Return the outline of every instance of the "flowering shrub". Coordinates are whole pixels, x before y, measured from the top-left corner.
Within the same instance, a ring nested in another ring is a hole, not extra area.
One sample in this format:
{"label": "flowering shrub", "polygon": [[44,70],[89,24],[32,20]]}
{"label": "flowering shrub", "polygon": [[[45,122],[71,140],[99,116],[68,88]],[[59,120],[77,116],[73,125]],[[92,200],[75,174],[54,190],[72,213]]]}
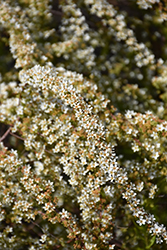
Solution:
{"label": "flowering shrub", "polygon": [[[165,41],[167,33],[166,24],[167,15],[166,11],[167,5],[166,1],[152,0],[120,1],[108,0],[85,0],[81,1],[63,0],[58,1],[40,0],[0,0],[0,31],[1,35],[0,46],[1,53],[0,62],[1,77],[0,90],[0,184],[0,249],[83,249],[87,250],[128,249],[165,249],[167,242],[167,219],[166,215],[167,179],[167,156],[166,152],[167,124],[167,68],[166,64],[167,56]],[[161,44],[161,48],[157,48],[157,44]]]}

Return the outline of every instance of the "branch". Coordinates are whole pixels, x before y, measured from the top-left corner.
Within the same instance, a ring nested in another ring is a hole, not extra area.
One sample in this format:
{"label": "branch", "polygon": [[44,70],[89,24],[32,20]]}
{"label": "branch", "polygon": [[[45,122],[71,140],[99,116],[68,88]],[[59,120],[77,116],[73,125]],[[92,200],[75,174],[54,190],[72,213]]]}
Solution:
{"label": "branch", "polygon": [[9,128],[5,133],[0,139],[0,142],[2,142],[7,136],[10,132],[11,131],[11,127],[9,127]]}

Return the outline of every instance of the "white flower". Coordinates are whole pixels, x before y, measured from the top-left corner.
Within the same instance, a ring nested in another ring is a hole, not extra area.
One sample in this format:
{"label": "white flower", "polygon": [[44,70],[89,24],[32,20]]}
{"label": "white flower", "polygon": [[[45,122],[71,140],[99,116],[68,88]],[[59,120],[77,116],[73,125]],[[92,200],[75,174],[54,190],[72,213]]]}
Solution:
{"label": "white flower", "polygon": [[132,149],[134,152],[139,151],[139,149],[138,145],[134,143],[134,146],[133,144]]}
{"label": "white flower", "polygon": [[40,175],[44,168],[43,163],[39,161],[35,161],[34,164],[35,168],[36,167],[35,171],[36,170],[37,175]]}
{"label": "white flower", "polygon": [[60,212],[61,218],[65,219],[63,218],[69,218],[69,214],[68,211],[66,211],[63,207],[62,212]]}
{"label": "white flower", "polygon": [[158,132],[159,131],[163,131],[165,129],[162,123],[160,124],[158,124],[156,128]]}
{"label": "white flower", "polygon": [[141,192],[142,191],[144,186],[144,182],[142,182],[138,183],[138,185],[136,187],[139,192]]}
{"label": "white flower", "polygon": [[154,226],[150,228],[150,233],[152,233],[156,235],[160,235],[162,231],[163,227],[163,225],[158,225],[160,224],[156,223],[153,225]]}
{"label": "white flower", "polygon": [[152,185],[150,189],[149,195],[150,196],[148,197],[153,199],[155,195],[157,189],[157,185]]}
{"label": "white flower", "polygon": [[159,156],[159,153],[156,151],[154,151],[152,155],[152,159],[153,157],[156,161]]}
{"label": "white flower", "polygon": [[155,139],[159,138],[158,137],[157,133],[153,131],[153,132],[150,136],[154,138]]}
{"label": "white flower", "polygon": [[109,250],[113,250],[115,248],[115,244],[109,246]]}
{"label": "white flower", "polygon": [[141,225],[145,225],[146,221],[145,217],[144,219],[142,215],[141,217],[140,215],[139,220],[135,221],[141,226]]}
{"label": "white flower", "polygon": [[137,113],[132,110],[127,110],[125,116],[127,119],[131,119],[132,117],[133,116]]}
{"label": "white flower", "polygon": [[41,237],[40,241],[43,243],[46,241],[47,235],[45,234],[44,233]]}

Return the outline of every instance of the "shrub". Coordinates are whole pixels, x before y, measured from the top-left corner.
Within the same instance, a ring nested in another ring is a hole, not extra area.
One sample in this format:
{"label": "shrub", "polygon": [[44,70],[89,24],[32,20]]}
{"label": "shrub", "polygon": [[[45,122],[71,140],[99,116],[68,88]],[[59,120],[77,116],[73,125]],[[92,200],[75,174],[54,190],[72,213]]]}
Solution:
{"label": "shrub", "polygon": [[167,86],[166,81],[167,75],[165,38],[167,34],[166,23],[166,1],[152,0],[122,1],[107,0],[85,0],[81,1],[63,0],[50,2],[46,0],[33,1],[29,0],[0,0],[0,14],[1,32],[0,49],[1,53],[0,114],[1,141],[0,148],[0,222],[0,249],[83,249],[87,250],[128,249],[165,249],[167,242],[166,218],[167,177],[167,156],[166,152],[167,118]]}

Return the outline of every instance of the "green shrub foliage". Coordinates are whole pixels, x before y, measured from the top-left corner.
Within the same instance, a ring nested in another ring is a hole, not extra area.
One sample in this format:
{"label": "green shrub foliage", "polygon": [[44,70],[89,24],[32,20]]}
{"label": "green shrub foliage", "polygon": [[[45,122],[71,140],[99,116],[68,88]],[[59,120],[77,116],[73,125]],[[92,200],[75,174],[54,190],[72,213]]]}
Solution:
{"label": "green shrub foliage", "polygon": [[167,46],[167,1],[153,0],[107,0],[51,0],[0,0],[0,152],[0,249],[19,250],[26,249],[30,250],[45,249],[120,250],[166,249],[167,245],[167,146]]}

